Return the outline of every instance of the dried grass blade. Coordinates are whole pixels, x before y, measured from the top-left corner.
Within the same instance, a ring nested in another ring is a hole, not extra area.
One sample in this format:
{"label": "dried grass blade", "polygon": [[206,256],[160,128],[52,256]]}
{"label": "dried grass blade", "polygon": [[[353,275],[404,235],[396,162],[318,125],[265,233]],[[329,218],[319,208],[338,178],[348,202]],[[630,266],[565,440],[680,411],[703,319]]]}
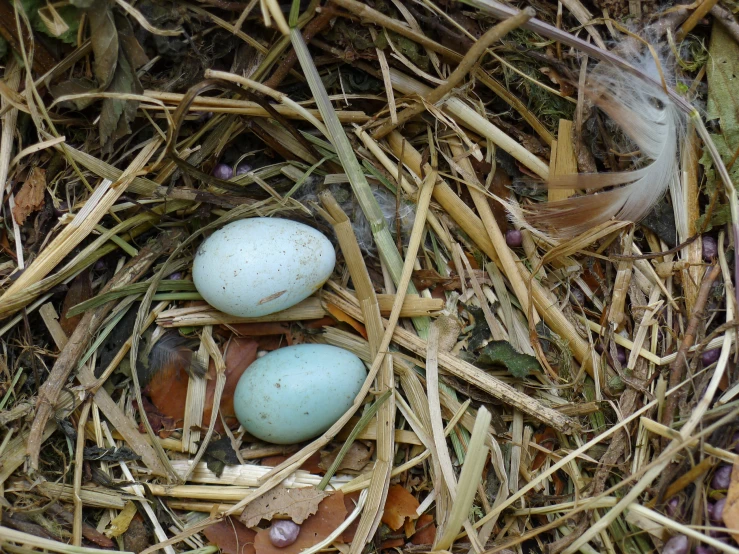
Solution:
{"label": "dried grass blade", "polygon": [[460,476],[457,496],[445,530],[434,546],[434,550],[450,550],[459,531],[466,520],[470,511],[481,475],[488,453],[488,447],[485,443],[488,436],[491,418],[490,413],[482,406],[478,411],[466,457]]}
{"label": "dried grass blade", "polygon": [[[327,93],[301,34],[297,29],[291,29],[290,34],[292,43],[308,82],[329,134],[330,139],[349,179],[354,193],[369,223],[380,254],[387,265],[396,287],[400,283],[403,264],[402,258],[393,240],[381,210],[370,188],[360,164],[342,126],[337,117]],[[420,335],[425,336],[429,325],[429,318],[414,318],[414,324]],[[413,284],[408,284],[408,293],[418,293]]]}
{"label": "dried grass blade", "polygon": [[[125,190],[133,179],[136,172],[142,169],[161,144],[161,140],[155,139],[144,147],[116,183],[107,180],[100,184],[91,198],[87,201],[83,210],[78,213],[72,223],[63,229],[59,235],[49,244],[29,267],[6,291],[0,298],[0,306],[4,306],[10,303],[27,288],[41,280],[67,255],[85,238]],[[4,310],[0,308],[0,314]]]}
{"label": "dried grass blade", "polygon": [[[392,365],[392,355],[380,351],[384,330],[382,319],[376,294],[350,221],[331,194],[328,190],[321,195],[322,202],[331,219],[358,296],[367,329],[371,356],[375,359],[382,359],[382,363],[377,379],[377,387],[383,394],[388,393],[388,399],[394,388],[394,379]],[[379,408],[378,415],[377,460],[373,469],[367,500],[367,506],[361,517],[352,545],[352,551],[356,551],[354,545],[358,544],[360,552],[369,537],[374,533],[381,517],[381,510],[387,497],[394,453],[395,405],[393,398],[386,402],[374,404]]]}

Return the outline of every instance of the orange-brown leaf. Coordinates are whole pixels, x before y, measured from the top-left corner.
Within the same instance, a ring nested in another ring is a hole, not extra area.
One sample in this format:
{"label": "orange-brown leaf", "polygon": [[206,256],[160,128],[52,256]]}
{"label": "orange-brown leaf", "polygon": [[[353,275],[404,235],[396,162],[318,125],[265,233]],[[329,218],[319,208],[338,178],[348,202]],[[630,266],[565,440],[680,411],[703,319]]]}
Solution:
{"label": "orange-brown leaf", "polygon": [[344,503],[344,495],[340,491],[330,495],[323,500],[318,507],[318,511],[303,522],[296,542],[286,547],[280,548],[273,546],[270,541],[268,529],[261,530],[257,533],[255,541],[256,554],[299,554],[301,550],[314,546],[330,535],[344,520],[347,513]]}
{"label": "orange-brown leaf", "polygon": [[210,544],[217,546],[225,554],[255,554],[254,541],[257,533],[249,529],[236,519],[227,517],[206,528],[203,532]]}
{"label": "orange-brown leaf", "polygon": [[18,193],[15,197],[15,206],[13,210],[13,216],[18,225],[22,225],[30,214],[44,206],[44,195],[46,187],[46,183],[45,170],[35,166],[30,172],[25,182]]}
{"label": "orange-brown leaf", "polygon": [[353,328],[366,340],[368,337],[365,327],[358,321],[347,314],[339,308],[331,304],[327,303],[326,306],[327,311],[338,321],[348,324]]}
{"label": "orange-brown leaf", "polygon": [[426,545],[434,543],[436,535],[436,527],[433,516],[429,514],[422,514],[416,523],[416,533],[411,537],[411,542],[416,545]]}
{"label": "orange-brown leaf", "polygon": [[[152,402],[161,413],[181,423],[184,419],[185,407],[189,378],[184,367],[172,367],[158,373],[152,380],[147,389]],[[248,366],[256,359],[257,344],[253,339],[236,338],[229,342],[225,352],[226,380],[220,403],[220,411],[229,426],[237,424],[233,403],[233,397],[236,386],[241,376]],[[203,426],[209,425],[212,410],[216,384],[215,364],[211,361],[206,378],[208,379],[203,417]],[[216,432],[223,432],[222,419],[218,417],[215,427]]]}
{"label": "orange-brown leaf", "polygon": [[416,498],[400,485],[393,485],[389,489],[382,518],[382,522],[389,526],[392,530],[399,530],[404,524],[406,518],[416,519],[418,516],[416,512],[420,504]]}

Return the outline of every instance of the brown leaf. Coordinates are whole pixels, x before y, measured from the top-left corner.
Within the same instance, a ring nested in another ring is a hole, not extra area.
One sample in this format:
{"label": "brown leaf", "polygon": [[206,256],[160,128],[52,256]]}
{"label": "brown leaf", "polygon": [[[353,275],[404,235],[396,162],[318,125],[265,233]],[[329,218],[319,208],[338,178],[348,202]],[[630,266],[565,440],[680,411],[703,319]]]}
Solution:
{"label": "brown leaf", "polygon": [[85,314],[81,313],[70,318],[66,317],[68,310],[74,306],[91,298],[93,294],[89,270],[85,270],[76,277],[72,282],[65,296],[62,307],[59,322],[62,328],[68,336],[71,336],[77,325]]}
{"label": "brown leaf", "polygon": [[[726,503],[723,512],[723,520],[727,528],[735,530],[739,529],[739,458],[734,463],[731,476],[731,481],[727,493]],[[739,532],[730,532],[734,539],[739,542]]]}
{"label": "brown leaf", "polygon": [[[344,496],[344,503],[347,515],[353,512],[358,502],[361,493],[357,491]],[[360,518],[356,518],[344,531],[342,534],[342,540],[347,544],[351,543],[359,526]]]}
{"label": "brown leaf", "polygon": [[13,210],[13,216],[18,225],[22,225],[30,214],[44,206],[44,195],[46,188],[46,171],[35,166],[30,172],[25,182],[18,193],[15,197],[15,206]]}
{"label": "brown leaf", "polygon": [[339,491],[328,496],[321,502],[316,513],[308,518],[302,523],[300,533],[295,543],[286,547],[278,548],[272,545],[269,539],[269,530],[265,529],[258,532],[255,541],[256,554],[299,554],[301,550],[314,546],[330,535],[346,518],[347,511],[344,504],[344,495]]}
{"label": "brown leaf", "polygon": [[358,321],[347,314],[342,310],[333,304],[327,303],[326,308],[330,315],[332,316],[340,322],[348,324],[362,336],[366,341],[368,337],[365,326]]}
{"label": "brown leaf", "polygon": [[411,542],[416,545],[426,545],[434,543],[436,535],[436,527],[433,516],[429,514],[422,514],[419,518],[416,524],[416,533],[411,537]]}
{"label": "brown leaf", "polygon": [[[299,469],[315,474],[321,474],[326,471],[320,466],[321,457],[320,453],[316,452],[309,457],[300,467]],[[271,456],[262,458],[261,463],[262,466],[275,467],[289,458],[283,455],[281,456]]]}
{"label": "brown leaf", "polygon": [[254,543],[256,533],[245,526],[237,520],[231,517],[227,517],[206,528],[203,532],[210,544],[217,546],[225,554],[255,554]]}
{"label": "brown leaf", "polygon": [[[241,377],[250,364],[256,360],[258,343],[252,339],[244,338],[236,338],[227,343],[225,354],[226,381],[221,398],[219,412],[229,427],[237,424],[233,400],[235,389]],[[211,379],[208,383],[206,395],[203,419],[205,425],[210,421],[215,389],[215,368],[212,362],[208,374]],[[217,432],[223,432],[223,427],[220,415],[217,420],[215,428]]]}
{"label": "brown leaf", "polygon": [[[171,367],[157,373],[147,388],[147,390],[153,404],[162,415],[169,417],[180,423],[184,420],[185,406],[189,377],[184,367]],[[229,426],[237,424],[233,404],[233,397],[237,383],[245,370],[256,358],[257,344],[253,339],[236,338],[229,342],[225,353],[226,381],[220,403],[220,412]],[[215,366],[211,360],[206,377],[207,381],[203,421],[204,427],[209,424],[215,395],[216,379]],[[222,419],[218,417],[215,427],[215,432],[223,432]]]}
{"label": "brown leaf", "polygon": [[107,2],[96,2],[87,12],[90,21],[91,37],[91,42],[94,55],[93,70],[100,89],[104,90],[111,82],[115,73],[118,61],[119,51],[118,35],[113,17],[113,13]]}
{"label": "brown leaf", "polygon": [[389,489],[382,518],[382,522],[389,526],[393,530],[399,530],[404,524],[406,518],[415,519],[418,517],[416,511],[420,504],[416,498],[412,495],[401,485],[393,485]]}
{"label": "brown leaf", "polygon": [[[372,449],[362,443],[353,442],[336,471],[345,470],[361,471],[367,463],[372,454]],[[321,458],[320,467],[325,471],[333,464],[341,448],[340,447],[330,453],[321,452]]]}
{"label": "brown leaf", "polygon": [[276,515],[287,516],[297,524],[301,524],[310,516],[315,514],[322,499],[328,494],[320,490],[311,488],[289,489],[280,487],[269,491],[247,505],[240,517],[240,521],[248,527],[254,527],[263,519],[270,520]]}
{"label": "brown leaf", "polygon": [[128,551],[135,552],[141,552],[150,546],[150,540],[148,531],[140,516],[138,513],[130,523],[127,530],[123,535],[124,548]]}

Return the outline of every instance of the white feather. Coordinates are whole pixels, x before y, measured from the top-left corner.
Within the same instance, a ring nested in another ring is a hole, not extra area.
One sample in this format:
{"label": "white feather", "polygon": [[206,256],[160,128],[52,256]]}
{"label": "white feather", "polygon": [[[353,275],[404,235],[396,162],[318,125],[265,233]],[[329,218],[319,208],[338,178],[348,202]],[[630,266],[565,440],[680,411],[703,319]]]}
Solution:
{"label": "white feather", "polygon": [[585,195],[539,205],[528,219],[534,224],[543,225],[559,236],[571,236],[581,233],[591,227],[612,219],[637,222],[646,215],[664,194],[673,179],[678,178],[678,153],[679,135],[682,128],[681,113],[663,89],[653,83],[625,72],[605,62],[600,62],[587,82],[585,93],[595,104],[615,121],[639,148],[642,156],[639,162],[643,167],[627,172],[584,174],[555,178],[549,183],[549,187],[583,189],[589,192]]}

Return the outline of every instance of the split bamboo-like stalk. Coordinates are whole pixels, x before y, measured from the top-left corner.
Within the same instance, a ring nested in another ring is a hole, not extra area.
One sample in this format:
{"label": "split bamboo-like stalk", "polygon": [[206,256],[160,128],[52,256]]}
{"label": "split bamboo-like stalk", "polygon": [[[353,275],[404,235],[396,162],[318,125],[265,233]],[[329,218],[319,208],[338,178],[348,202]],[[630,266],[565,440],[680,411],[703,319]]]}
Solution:
{"label": "split bamboo-like stalk", "polygon": [[[181,327],[262,322],[315,320],[328,316],[328,312],[322,307],[320,297],[310,297],[290,308],[270,315],[251,318],[238,317],[223,313],[207,305],[171,309],[161,312],[157,319],[157,324],[163,327]],[[400,317],[433,316],[443,308],[443,300],[423,297],[416,295],[407,295],[401,308]],[[395,295],[377,294],[381,315],[388,315],[391,310]]]}
{"label": "split bamboo-like stalk", "polygon": [[[592,372],[592,354],[589,345],[581,338],[572,324],[550,299],[545,291],[536,279],[532,279],[529,273],[523,265],[517,264],[519,274],[507,275],[512,285],[518,287],[518,281],[531,284],[531,295],[537,312],[550,328],[567,342],[576,360],[582,364],[588,371]],[[491,237],[497,237],[496,242],[501,251],[508,249],[503,236],[493,218],[488,218],[489,229],[488,230],[478,216],[464,204],[448,185],[437,184],[435,191],[442,189],[443,193],[435,198],[470,236],[478,247],[496,263],[500,263],[500,256],[496,247],[491,241]],[[388,137],[390,146],[397,157],[403,152],[403,162],[417,175],[421,175],[421,154],[407,143],[403,146],[404,139],[399,133],[393,132]],[[517,296],[523,307],[528,305],[528,293]],[[505,270],[511,264],[503,264],[500,270]]]}
{"label": "split bamboo-like stalk", "polygon": [[[573,431],[578,426],[575,422],[531,397],[502,382],[469,363],[462,360],[453,355],[439,352],[439,367],[454,376],[484,391],[503,402],[519,409],[528,414],[532,417],[566,433]],[[427,352],[427,342],[402,328],[396,328],[393,335],[393,339],[396,343],[421,357],[425,357]],[[330,293],[326,293],[326,299],[339,306],[347,313],[356,319],[361,319],[362,315],[356,300],[351,302]]]}

